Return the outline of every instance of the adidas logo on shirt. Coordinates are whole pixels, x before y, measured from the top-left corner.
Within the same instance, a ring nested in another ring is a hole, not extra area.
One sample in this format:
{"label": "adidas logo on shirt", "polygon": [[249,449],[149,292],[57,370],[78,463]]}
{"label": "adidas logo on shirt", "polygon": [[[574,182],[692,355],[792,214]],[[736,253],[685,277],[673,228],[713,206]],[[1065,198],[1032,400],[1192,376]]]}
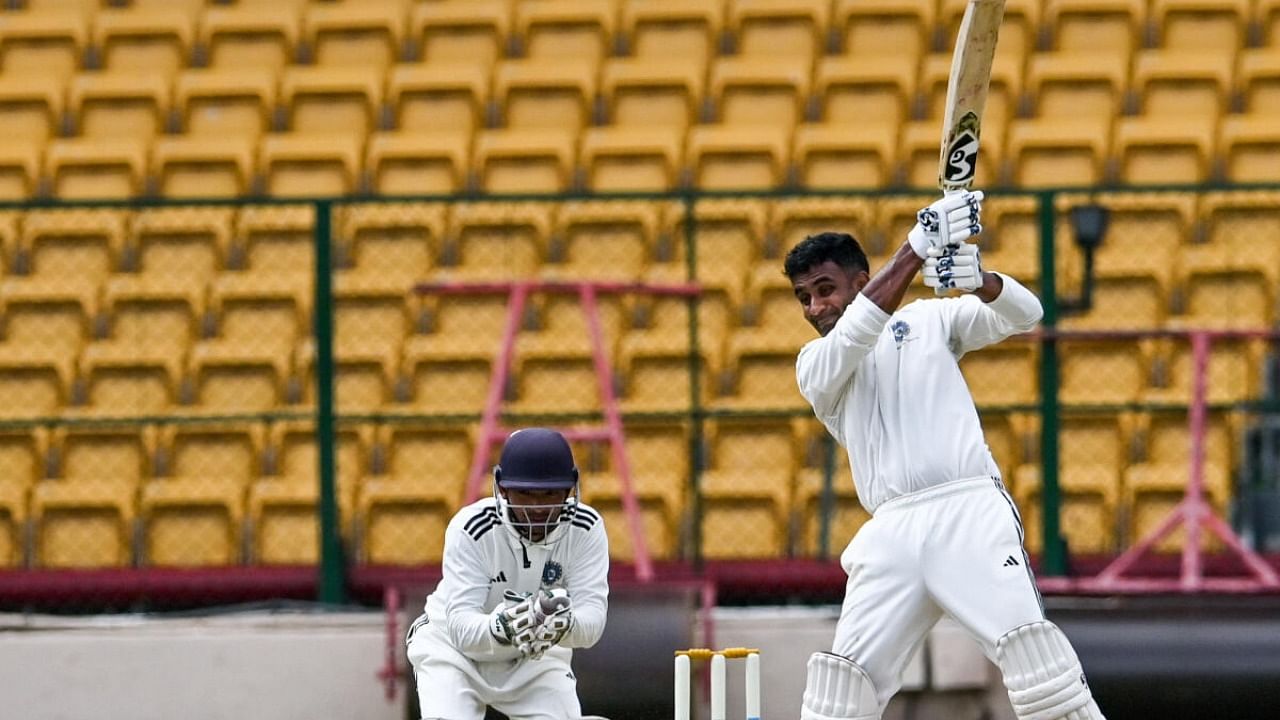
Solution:
{"label": "adidas logo on shirt", "polygon": [[1002,566],[1006,567],[1015,566],[1020,566],[1020,562],[1011,555],[1006,558],[1007,559],[1003,562]]}

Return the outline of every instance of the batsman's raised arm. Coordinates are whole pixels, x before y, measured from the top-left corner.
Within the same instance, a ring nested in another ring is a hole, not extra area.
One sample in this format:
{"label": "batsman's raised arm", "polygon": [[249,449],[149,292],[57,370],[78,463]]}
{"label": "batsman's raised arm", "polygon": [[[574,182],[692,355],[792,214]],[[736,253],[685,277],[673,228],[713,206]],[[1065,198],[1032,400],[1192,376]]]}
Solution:
{"label": "batsman's raised arm", "polygon": [[948,303],[952,345],[958,356],[1000,341],[1015,334],[1032,331],[1043,316],[1043,309],[1039,298],[1014,278],[999,273],[985,272],[983,289],[960,298],[960,302]]}

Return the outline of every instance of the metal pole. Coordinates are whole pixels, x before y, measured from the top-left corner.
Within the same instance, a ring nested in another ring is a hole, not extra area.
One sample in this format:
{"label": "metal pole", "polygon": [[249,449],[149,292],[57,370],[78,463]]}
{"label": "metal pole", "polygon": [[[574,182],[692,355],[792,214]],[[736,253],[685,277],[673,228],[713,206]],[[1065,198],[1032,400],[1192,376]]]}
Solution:
{"label": "metal pole", "polygon": [[315,217],[313,238],[315,265],[314,292],[315,376],[317,404],[316,425],[318,456],[320,529],[319,533],[320,555],[319,602],[340,603],[345,600],[345,566],[336,488],[334,398],[333,318],[331,244],[332,240],[332,202],[319,200],[314,206]]}
{"label": "metal pole", "polygon": [[1057,340],[1053,332],[1057,319],[1057,293],[1055,271],[1055,224],[1054,193],[1045,191],[1038,195],[1038,216],[1040,231],[1040,288],[1044,312],[1042,324],[1047,332],[1041,342],[1039,390],[1040,390],[1042,475],[1042,534],[1043,560],[1041,572],[1048,576],[1066,575],[1066,552],[1060,536],[1059,451],[1058,445],[1059,425]]}

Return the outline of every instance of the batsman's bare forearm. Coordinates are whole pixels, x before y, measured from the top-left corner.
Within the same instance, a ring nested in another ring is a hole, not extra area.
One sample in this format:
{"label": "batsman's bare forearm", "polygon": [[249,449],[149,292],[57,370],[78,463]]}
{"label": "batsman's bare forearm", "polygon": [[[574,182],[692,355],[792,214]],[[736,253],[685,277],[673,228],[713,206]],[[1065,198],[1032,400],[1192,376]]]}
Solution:
{"label": "batsman's bare forearm", "polygon": [[892,257],[861,290],[862,294],[887,313],[892,314],[900,305],[910,284],[923,266],[924,260],[916,254],[908,243],[903,243]]}
{"label": "batsman's bare forearm", "polygon": [[999,274],[991,272],[983,272],[983,285],[972,293],[985,303],[989,303],[996,299],[1001,293],[1003,289],[1003,282]]}

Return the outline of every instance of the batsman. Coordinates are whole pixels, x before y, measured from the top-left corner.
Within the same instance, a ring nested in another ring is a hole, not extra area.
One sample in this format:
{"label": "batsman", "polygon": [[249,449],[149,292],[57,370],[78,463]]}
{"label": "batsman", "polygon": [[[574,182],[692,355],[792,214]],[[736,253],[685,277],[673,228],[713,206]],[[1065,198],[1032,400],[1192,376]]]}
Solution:
{"label": "batsman", "polygon": [[580,477],[568,443],[562,434],[546,428],[526,428],[509,435],[494,471],[493,495],[461,508],[446,528],[441,581],[425,602],[425,611],[411,626],[406,641],[417,684],[421,717],[425,720],[483,720],[489,706],[516,720],[579,720],[582,716],[571,664],[572,648],[590,647],[600,639],[606,623],[609,561],[607,537],[599,514],[576,497]]}
{"label": "batsman", "polygon": [[[999,668],[1019,720],[1103,720],[1068,638],[1046,616],[1024,551],[1021,521],[985,441],[974,402],[957,363],[964,354],[1032,329],[1043,315],[1039,299],[1011,277],[982,269],[978,247],[966,241],[981,232],[982,191],[952,191],[917,214],[918,221],[896,253],[872,278],[866,255],[851,234],[826,232],[807,237],[787,253],[784,268],[807,320],[822,336],[804,345],[797,358],[798,387],[822,423],[848,453],[859,500],[873,515],[843,550],[840,561],[849,578],[831,652],[814,653],[808,662],[801,720],[876,720],[899,687],[903,667],[944,612],[964,626]],[[900,308],[907,287],[922,268],[925,285],[943,291],[963,291],[959,296],[919,300]]]}

